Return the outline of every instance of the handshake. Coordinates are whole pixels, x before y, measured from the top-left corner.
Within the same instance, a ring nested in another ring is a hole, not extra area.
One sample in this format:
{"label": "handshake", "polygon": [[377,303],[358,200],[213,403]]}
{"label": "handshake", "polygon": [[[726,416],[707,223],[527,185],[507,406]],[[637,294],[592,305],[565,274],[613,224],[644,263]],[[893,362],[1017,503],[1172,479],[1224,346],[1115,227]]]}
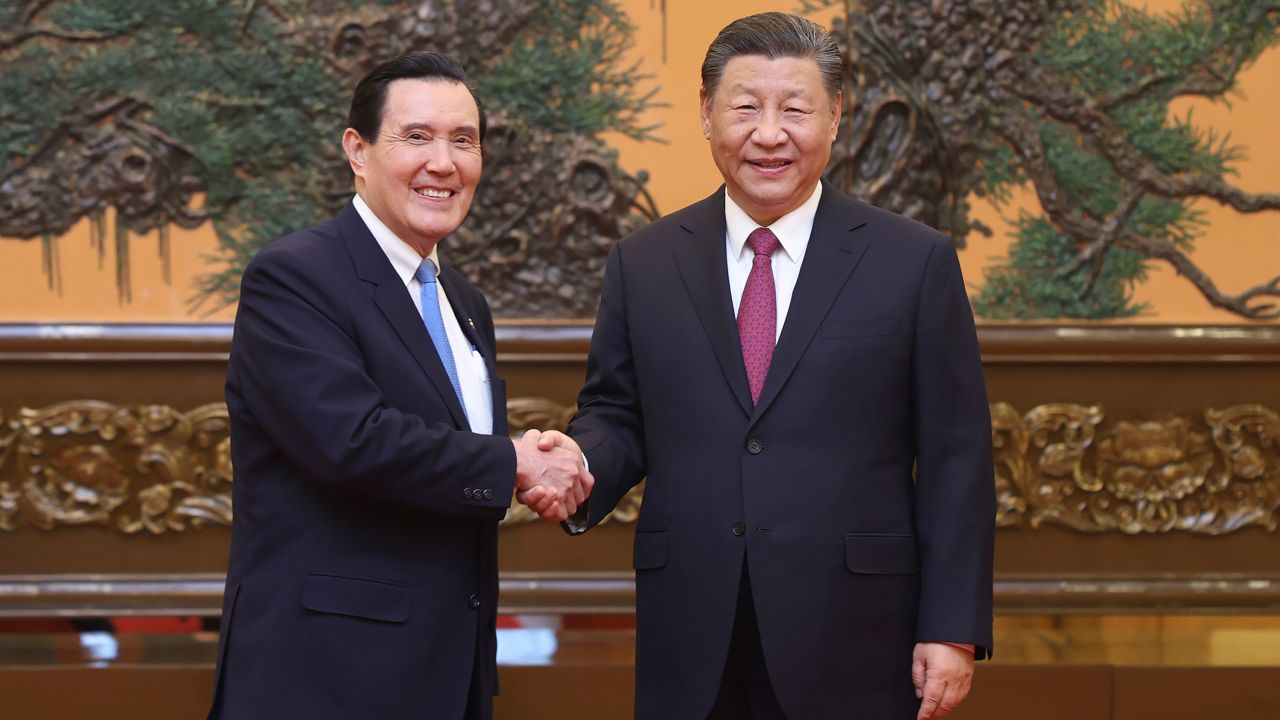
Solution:
{"label": "handshake", "polygon": [[584,464],[584,457],[575,441],[559,431],[544,432],[530,429],[518,440],[512,440],[516,453],[516,499],[545,520],[559,522],[570,518],[590,495],[595,480]]}

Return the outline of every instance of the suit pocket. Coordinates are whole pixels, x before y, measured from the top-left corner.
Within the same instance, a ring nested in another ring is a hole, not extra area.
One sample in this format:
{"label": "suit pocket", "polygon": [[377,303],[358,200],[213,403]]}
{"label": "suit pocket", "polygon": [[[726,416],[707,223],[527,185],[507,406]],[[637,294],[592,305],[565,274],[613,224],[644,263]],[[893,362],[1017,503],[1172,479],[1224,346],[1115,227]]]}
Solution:
{"label": "suit pocket", "polygon": [[861,574],[913,574],[919,571],[919,559],[914,535],[907,534],[852,533],[845,536],[846,564],[849,571]]}
{"label": "suit pocket", "polygon": [[901,330],[900,322],[893,318],[881,318],[849,322],[828,321],[822,324],[822,335],[826,338],[845,338],[868,337],[899,334]]}
{"label": "suit pocket", "polygon": [[383,582],[319,574],[308,574],[303,585],[301,603],[307,609],[323,613],[336,614],[394,623],[404,622],[409,618],[410,591],[407,587]]}
{"label": "suit pocket", "polygon": [[666,564],[668,551],[668,531],[653,531],[651,532],[637,532],[634,543],[633,562],[634,569],[640,570],[660,568]]}

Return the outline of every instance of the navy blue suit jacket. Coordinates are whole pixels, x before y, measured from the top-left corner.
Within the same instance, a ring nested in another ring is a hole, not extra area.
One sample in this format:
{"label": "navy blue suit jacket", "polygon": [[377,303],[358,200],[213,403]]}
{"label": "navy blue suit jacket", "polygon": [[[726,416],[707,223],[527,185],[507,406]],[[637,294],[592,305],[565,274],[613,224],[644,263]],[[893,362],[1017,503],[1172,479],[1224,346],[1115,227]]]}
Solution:
{"label": "navy blue suit jacket", "polygon": [[928,227],[850,199],[825,186],[786,320],[758,406],[751,403],[727,277],[723,191],[636,232],[615,246],[610,257],[579,410],[569,429],[586,454],[597,482],[585,516],[589,524],[599,523],[630,487],[648,475],[633,551],[637,586],[637,717],[641,720],[704,720],[713,703],[725,663],[745,556],[770,679],[789,718],[859,717],[906,720],[918,709],[909,674],[915,641],[974,642],[984,656],[991,647],[994,496],[989,413],[973,319],[952,242]]}
{"label": "navy blue suit jacket", "polygon": [[505,389],[494,368],[495,342],[491,316],[482,295],[446,264],[439,277],[463,328],[486,359],[492,384],[494,435],[471,434],[460,403],[405,286],[352,205],[332,220],[268,244],[244,271],[226,388],[235,472],[233,532],[212,716],[237,720],[295,718],[460,718],[470,692],[485,717],[496,687],[494,627],[497,597],[496,528],[512,497],[516,455],[506,434]]}

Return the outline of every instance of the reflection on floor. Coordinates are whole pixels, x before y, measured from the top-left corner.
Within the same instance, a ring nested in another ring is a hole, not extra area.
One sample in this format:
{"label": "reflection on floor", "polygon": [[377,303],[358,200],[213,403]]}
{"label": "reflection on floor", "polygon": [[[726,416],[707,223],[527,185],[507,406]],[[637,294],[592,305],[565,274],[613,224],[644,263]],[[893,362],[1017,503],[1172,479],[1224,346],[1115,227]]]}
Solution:
{"label": "reflection on floor", "polygon": [[[995,656],[991,664],[1023,666],[1260,667],[1280,668],[1280,616],[1184,615],[1056,615],[1048,616],[1000,616],[995,621]],[[18,666],[211,665],[216,658],[217,636],[215,632],[189,632],[190,623],[171,624],[178,632],[155,632],[167,622],[141,623],[134,619],[120,625],[151,630],[111,632],[111,624],[98,621],[89,629],[43,621],[35,625],[10,620],[0,627],[0,666]],[[498,632],[499,664],[515,666],[585,665],[630,665],[634,650],[634,624],[632,616],[582,616],[523,615],[502,617]]]}

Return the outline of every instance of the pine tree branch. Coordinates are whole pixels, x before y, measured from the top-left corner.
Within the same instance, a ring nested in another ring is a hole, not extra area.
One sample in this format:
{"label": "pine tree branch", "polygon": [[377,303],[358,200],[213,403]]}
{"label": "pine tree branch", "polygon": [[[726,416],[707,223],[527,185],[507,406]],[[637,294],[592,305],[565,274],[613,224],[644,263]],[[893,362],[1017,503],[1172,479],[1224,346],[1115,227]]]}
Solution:
{"label": "pine tree branch", "polygon": [[1062,186],[1048,160],[1047,153],[1040,135],[1025,117],[1006,113],[993,113],[989,120],[992,130],[1006,141],[1014,151],[1027,177],[1031,180],[1043,209],[1060,229],[1084,241],[1099,235],[1101,229],[1097,221],[1077,210],[1077,206],[1071,203],[1068,191]]}
{"label": "pine tree branch", "polygon": [[1117,242],[1124,231],[1129,219],[1146,193],[1142,188],[1130,185],[1123,200],[1112,213],[1105,218],[1101,225],[1099,234],[1080,251],[1077,260],[1063,272],[1064,276],[1074,274],[1088,264],[1092,265],[1085,292],[1090,292],[1101,275],[1107,252]]}
{"label": "pine tree branch", "polygon": [[1139,251],[1147,256],[1165,261],[1181,275],[1187,278],[1212,305],[1233,312],[1249,319],[1263,319],[1280,318],[1280,306],[1275,302],[1254,302],[1260,299],[1280,299],[1280,276],[1235,295],[1224,294],[1204,271],[1184,252],[1168,240],[1138,236],[1132,233],[1126,233],[1121,241],[1123,245]]}
{"label": "pine tree branch", "polygon": [[1156,73],[1115,94],[1100,97],[1098,103],[1103,109],[1110,110],[1122,103],[1140,99],[1156,88],[1166,88],[1172,96],[1195,96],[1215,98],[1227,93],[1233,87],[1237,75],[1250,58],[1251,49],[1242,43],[1231,46],[1232,55],[1223,68],[1216,68],[1211,64],[1201,61],[1187,76],[1171,72]]}
{"label": "pine tree branch", "polygon": [[1202,197],[1212,199],[1239,212],[1248,213],[1280,209],[1280,194],[1251,194],[1232,186],[1220,177],[1203,173],[1171,175],[1162,171],[1130,143],[1124,131],[1106,114],[1099,110],[1097,100],[1081,95],[1059,77],[1044,68],[1036,68],[1019,90],[1023,98],[1044,110],[1050,117],[1074,127],[1109,160],[1118,175],[1152,193],[1169,199]]}
{"label": "pine tree branch", "polygon": [[22,26],[28,26],[49,6],[56,0],[37,0],[26,10],[20,24]]}
{"label": "pine tree branch", "polygon": [[69,31],[46,27],[31,28],[15,33],[0,34],[0,51],[7,51],[36,38],[46,37],[69,42],[96,42],[109,40],[127,34],[124,30],[108,32]]}
{"label": "pine tree branch", "polygon": [[1094,268],[1089,287],[1093,285],[1108,251],[1115,246],[1129,248],[1169,264],[1190,281],[1211,304],[1250,319],[1280,318],[1280,307],[1275,303],[1250,304],[1261,298],[1280,298],[1280,276],[1235,295],[1224,294],[1204,271],[1184,252],[1168,240],[1141,236],[1125,227],[1128,218],[1146,193],[1140,186],[1132,186],[1120,206],[1101,223],[1074,207],[1048,162],[1046,152],[1039,135],[1025,118],[1006,114],[992,115],[992,128],[1014,147],[1028,177],[1034,185],[1041,204],[1052,223],[1081,242],[1087,243],[1076,262],[1065,274],[1074,273],[1092,260]]}
{"label": "pine tree branch", "polygon": [[78,114],[66,118],[46,134],[44,142],[20,162],[15,163],[0,179],[0,186],[22,172],[28,167],[41,165],[50,154],[56,151],[59,144],[77,128],[84,127],[122,109],[127,111],[139,104],[134,100],[124,97],[114,96],[102,100],[96,105]]}

